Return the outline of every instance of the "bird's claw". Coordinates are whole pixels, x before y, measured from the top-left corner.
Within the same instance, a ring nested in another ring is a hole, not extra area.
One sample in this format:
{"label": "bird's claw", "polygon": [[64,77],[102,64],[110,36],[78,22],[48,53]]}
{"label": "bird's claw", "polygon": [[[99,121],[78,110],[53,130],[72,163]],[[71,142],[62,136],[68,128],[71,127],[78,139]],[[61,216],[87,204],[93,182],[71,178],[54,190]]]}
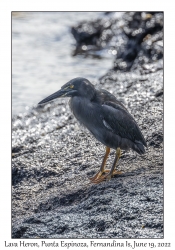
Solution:
{"label": "bird's claw", "polygon": [[106,174],[101,177],[92,181],[91,182],[95,184],[101,183],[101,182],[105,181],[109,181],[111,178],[112,177],[111,174]]}
{"label": "bird's claw", "polygon": [[99,172],[92,177],[89,178],[89,179],[91,182],[99,178],[99,176],[100,178],[103,173],[101,171]]}
{"label": "bird's claw", "polygon": [[109,181],[114,175],[118,174],[122,174],[122,171],[115,171],[117,170],[113,171],[112,175],[111,173],[106,174],[102,176],[103,173],[106,172],[110,172],[110,170],[105,170],[99,177],[99,173],[100,173],[99,171],[94,177],[90,178],[91,182],[92,183],[96,184],[100,183],[104,181]]}
{"label": "bird's claw", "polygon": [[97,172],[97,174],[96,174],[92,177],[88,179],[92,182],[95,180],[100,179],[103,174],[107,172],[107,173],[111,171],[109,169],[105,169],[107,170]]}

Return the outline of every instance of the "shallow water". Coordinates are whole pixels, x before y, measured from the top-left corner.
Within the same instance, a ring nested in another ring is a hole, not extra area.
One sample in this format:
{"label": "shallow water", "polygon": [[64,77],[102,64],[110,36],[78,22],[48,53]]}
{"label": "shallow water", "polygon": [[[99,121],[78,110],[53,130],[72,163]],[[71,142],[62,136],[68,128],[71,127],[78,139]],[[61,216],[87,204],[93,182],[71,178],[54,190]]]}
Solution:
{"label": "shallow water", "polygon": [[77,77],[86,77],[94,83],[101,76],[106,73],[113,64],[113,58],[109,55],[108,51],[104,51],[100,58],[85,58],[81,56],[72,57],[72,53],[75,46],[75,41],[70,31],[71,26],[77,25],[78,21],[95,19],[99,17],[104,17],[103,12],[26,12],[14,13],[13,11],[12,20],[12,115],[25,112],[31,106],[35,105],[45,97],[56,91],[65,83],[71,79]]}

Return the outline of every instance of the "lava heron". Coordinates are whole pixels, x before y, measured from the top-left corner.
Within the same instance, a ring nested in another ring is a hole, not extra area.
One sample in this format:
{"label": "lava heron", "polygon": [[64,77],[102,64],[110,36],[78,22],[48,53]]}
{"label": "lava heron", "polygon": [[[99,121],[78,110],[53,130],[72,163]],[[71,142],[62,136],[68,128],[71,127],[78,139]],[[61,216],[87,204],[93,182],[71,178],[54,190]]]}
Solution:
{"label": "lava heron", "polygon": [[[135,120],[121,102],[118,101],[114,95],[103,89],[99,90],[95,89],[94,85],[90,83],[86,78],[77,78],[73,79],[61,87],[61,89],[53,94],[42,100],[39,104],[46,103],[56,98],[63,97],[71,97],[70,102],[70,106],[73,113],[77,120],[82,124],[93,134],[96,139],[106,146],[106,152],[102,163],[99,172],[89,180],[94,183],[99,183],[104,180],[110,180],[113,175],[122,173],[115,169],[118,161],[121,155],[121,150],[129,150],[130,148],[135,151],[139,154],[144,154],[145,152],[144,146],[147,147],[146,142]],[[110,170],[105,169],[106,160],[110,152],[110,148],[115,149],[116,153],[114,161],[112,166]]]}

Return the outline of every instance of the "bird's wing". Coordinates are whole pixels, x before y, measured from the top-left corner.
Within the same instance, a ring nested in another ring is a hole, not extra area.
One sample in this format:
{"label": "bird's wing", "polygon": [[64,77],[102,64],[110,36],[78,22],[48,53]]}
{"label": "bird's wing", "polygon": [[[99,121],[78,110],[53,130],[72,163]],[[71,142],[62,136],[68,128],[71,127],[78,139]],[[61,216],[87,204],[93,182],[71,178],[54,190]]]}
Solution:
{"label": "bird's wing", "polygon": [[125,106],[119,101],[117,100],[114,101],[116,102],[110,101],[103,102],[105,103],[103,104],[114,108],[120,110],[124,110],[125,111],[132,117],[129,113]]}
{"label": "bird's wing", "polygon": [[126,107],[121,103],[123,102],[118,101],[115,96],[106,90],[102,89],[101,90],[96,92],[95,101],[96,103],[100,103],[101,105],[104,104],[111,106],[113,106],[115,109],[115,105],[121,106],[121,108],[125,109],[127,111]]}
{"label": "bird's wing", "polygon": [[106,102],[102,105],[103,109],[103,113],[102,117],[104,126],[111,131],[116,134],[124,138],[130,139],[131,141],[141,143],[146,146],[146,142],[135,120],[134,119],[125,108],[119,104],[118,104],[111,102]]}

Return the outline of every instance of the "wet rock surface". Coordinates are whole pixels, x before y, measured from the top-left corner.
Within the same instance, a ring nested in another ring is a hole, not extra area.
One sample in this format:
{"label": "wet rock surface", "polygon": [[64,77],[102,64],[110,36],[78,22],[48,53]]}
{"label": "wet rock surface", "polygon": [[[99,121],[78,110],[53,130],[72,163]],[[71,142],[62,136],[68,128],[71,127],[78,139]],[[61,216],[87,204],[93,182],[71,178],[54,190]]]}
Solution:
{"label": "wet rock surface", "polygon": [[[149,59],[142,64],[136,56],[129,71],[125,67],[125,72],[115,67],[99,79],[98,88],[104,88],[112,93],[123,102],[138,123],[147,142],[146,154],[141,156],[132,151],[124,152],[119,162],[118,168],[123,174],[114,177],[108,182],[104,182],[97,185],[89,182],[89,178],[99,170],[105,150],[105,146],[98,142],[86,129],[81,127],[72,115],[68,105],[68,100],[60,99],[41,107],[33,107],[30,111],[13,117],[12,122],[12,238],[163,238],[163,59],[158,57],[154,60],[149,54]],[[111,168],[115,154],[113,149],[107,162],[107,168]],[[156,34],[150,34],[149,39],[153,39],[158,34],[159,42],[163,43],[160,31],[156,30]],[[138,29],[138,24],[131,28],[128,24],[128,29]],[[151,16],[161,15],[159,12]],[[95,28],[92,34],[96,33]]]}

